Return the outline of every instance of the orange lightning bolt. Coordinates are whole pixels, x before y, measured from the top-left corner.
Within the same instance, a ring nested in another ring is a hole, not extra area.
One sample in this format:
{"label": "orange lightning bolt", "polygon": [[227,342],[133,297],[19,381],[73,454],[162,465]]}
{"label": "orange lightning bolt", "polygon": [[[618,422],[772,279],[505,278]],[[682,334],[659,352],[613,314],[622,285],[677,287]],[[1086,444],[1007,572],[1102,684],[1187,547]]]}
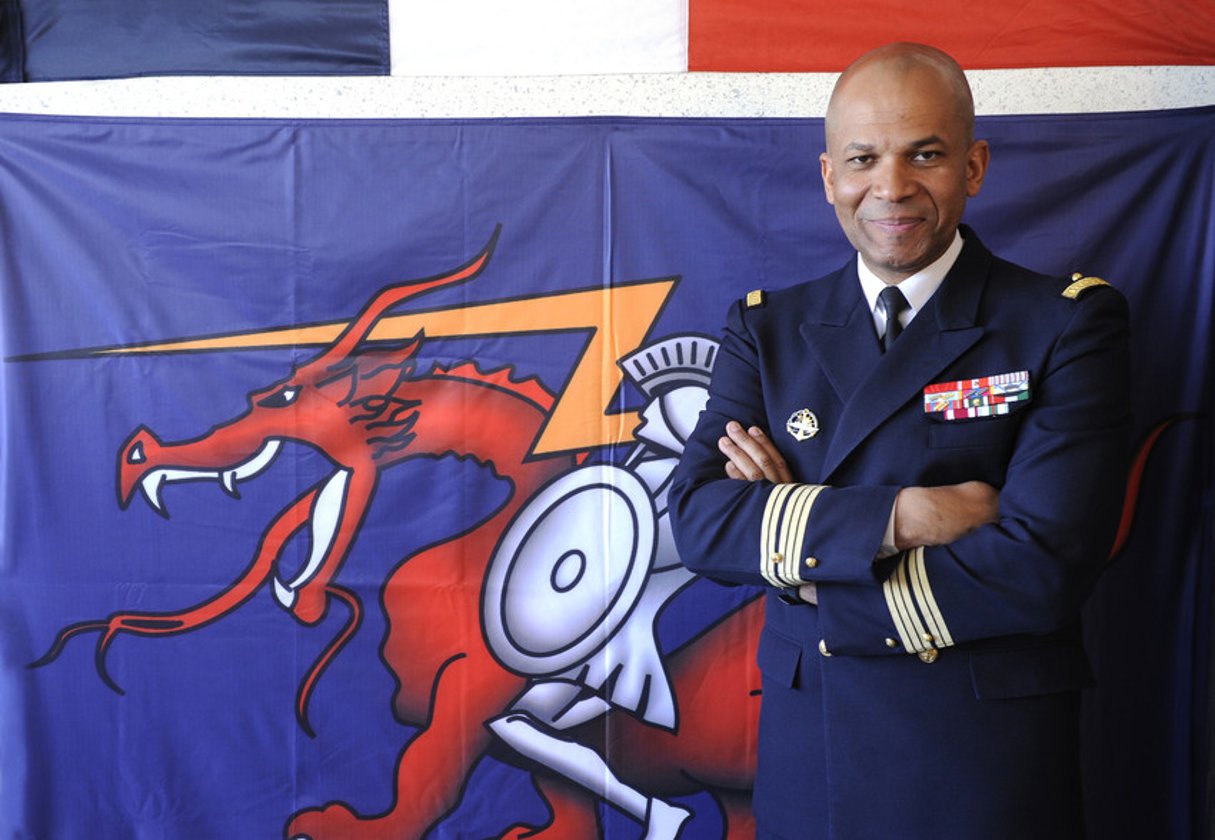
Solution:
{"label": "orange lightning bolt", "polygon": [[[456,338],[531,334],[584,330],[589,336],[532,452],[539,454],[586,449],[630,440],[639,421],[636,412],[607,413],[607,407],[621,384],[622,372],[616,361],[641,345],[678,280],[670,277],[611,286],[422,311],[384,317],[368,336],[371,341],[410,338],[424,329],[427,338]],[[331,344],[348,322],[337,321],[310,325],[78,351],[27,356],[20,360],[114,355],[231,350]]]}

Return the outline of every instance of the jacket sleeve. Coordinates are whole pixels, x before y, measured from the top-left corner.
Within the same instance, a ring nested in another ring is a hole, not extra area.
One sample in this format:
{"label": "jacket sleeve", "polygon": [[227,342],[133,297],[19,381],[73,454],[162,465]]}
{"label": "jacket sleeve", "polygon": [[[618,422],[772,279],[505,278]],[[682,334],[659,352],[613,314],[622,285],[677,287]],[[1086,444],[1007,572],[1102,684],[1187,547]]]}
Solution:
{"label": "jacket sleeve", "polygon": [[[726,329],[714,366],[708,403],[688,441],[674,477],[670,497],[672,523],[681,559],[691,570],[724,583],[791,588],[812,580],[829,580],[874,586],[877,580],[874,565],[898,487],[832,487],[800,483],[775,485],[766,481],[751,482],[728,479],[724,471],[726,460],[716,445],[730,419],[775,433],[766,414],[760,365],[761,347],[747,321],[749,313],[738,303],[728,312]],[[817,556],[833,557],[830,567],[819,567]]]}
{"label": "jacket sleeve", "polygon": [[1114,289],[1102,288],[1075,300],[1070,318],[1056,340],[1015,445],[1000,492],[999,519],[945,546],[912,548],[878,565],[880,581],[877,585],[823,584],[818,588],[819,624],[826,647],[833,653],[914,652],[931,659],[938,649],[974,640],[1015,635],[1045,635],[1075,623],[1083,602],[1108,559],[1124,498],[1130,422],[1128,315],[1124,298]]}

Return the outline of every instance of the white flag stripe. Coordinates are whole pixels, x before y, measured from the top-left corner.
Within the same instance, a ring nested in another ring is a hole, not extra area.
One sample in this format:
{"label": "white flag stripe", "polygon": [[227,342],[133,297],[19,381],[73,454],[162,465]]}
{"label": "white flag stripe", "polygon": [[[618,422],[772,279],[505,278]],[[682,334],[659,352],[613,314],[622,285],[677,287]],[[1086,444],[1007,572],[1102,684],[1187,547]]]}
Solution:
{"label": "white flag stripe", "polygon": [[507,4],[498,0],[444,0],[440,2],[388,0],[393,75],[445,75],[464,76],[679,72],[687,70],[687,0],[615,0],[609,4],[594,0],[518,0]]}

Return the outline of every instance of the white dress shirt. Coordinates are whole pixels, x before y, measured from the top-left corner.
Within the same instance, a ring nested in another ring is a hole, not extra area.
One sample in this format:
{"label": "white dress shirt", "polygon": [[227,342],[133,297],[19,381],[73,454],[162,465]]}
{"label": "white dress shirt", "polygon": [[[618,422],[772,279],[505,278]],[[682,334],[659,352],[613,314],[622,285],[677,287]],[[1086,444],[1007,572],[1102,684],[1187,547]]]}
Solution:
{"label": "white dress shirt", "polygon": [[[937,290],[954,264],[962,249],[963,239],[960,233],[955,231],[954,239],[943,254],[927,267],[895,284],[909,303],[909,308],[902,312],[899,320],[904,328],[909,324]],[[880,340],[885,335],[885,314],[878,302],[878,295],[888,285],[872,272],[858,252],[857,265],[861,288],[871,311],[877,336]]]}
{"label": "white dress shirt", "polygon": [[[963,238],[956,230],[953,240],[944,253],[930,265],[895,284],[910,304],[899,316],[900,322],[905,329],[938,289],[962,250]],[[875,275],[866,264],[862,256],[858,253],[857,266],[862,292],[870,308],[878,340],[885,336],[886,320],[885,312],[878,302],[879,294],[888,284]],[[895,510],[893,505],[877,559],[891,556],[899,552],[895,545]]]}

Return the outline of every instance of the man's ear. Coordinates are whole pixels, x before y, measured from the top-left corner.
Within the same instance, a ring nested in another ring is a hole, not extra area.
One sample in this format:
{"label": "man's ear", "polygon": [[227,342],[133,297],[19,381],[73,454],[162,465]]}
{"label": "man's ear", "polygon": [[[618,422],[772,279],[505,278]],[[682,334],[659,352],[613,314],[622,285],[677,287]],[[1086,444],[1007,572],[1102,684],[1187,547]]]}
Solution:
{"label": "man's ear", "polygon": [[988,166],[990,158],[990,149],[987,140],[975,140],[968,151],[966,173],[966,191],[968,197],[974,197],[979,194]]}
{"label": "man's ear", "polygon": [[829,154],[825,152],[820,155],[821,175],[826,199],[828,203],[834,205],[833,176],[833,171]]}

